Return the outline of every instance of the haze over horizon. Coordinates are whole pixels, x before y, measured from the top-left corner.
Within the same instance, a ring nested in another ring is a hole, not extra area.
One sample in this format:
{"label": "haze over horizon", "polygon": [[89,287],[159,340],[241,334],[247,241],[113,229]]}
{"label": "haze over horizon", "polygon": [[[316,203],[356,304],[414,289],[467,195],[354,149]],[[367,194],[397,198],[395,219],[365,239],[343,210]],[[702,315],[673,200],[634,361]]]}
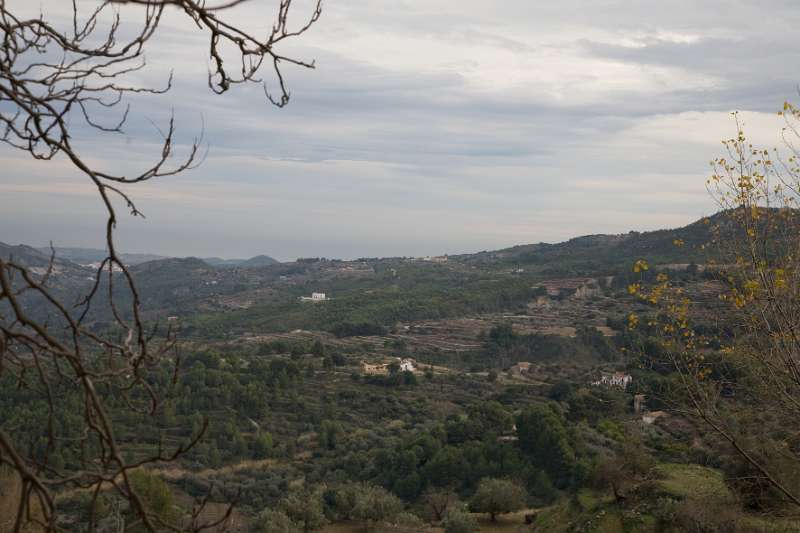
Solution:
{"label": "haze over horizon", "polygon": [[[182,175],[128,188],[147,220],[122,215],[118,240],[121,250],[175,256],[248,257],[263,253],[284,261],[298,257],[417,256],[473,252],[536,242],[556,242],[585,234],[620,233],[683,226],[716,210],[704,187],[709,160],[721,154],[720,140],[736,133],[729,112],[739,110],[751,138],[767,147],[778,146],[781,123],[775,112],[798,92],[791,67],[800,61],[800,48],[792,41],[800,16],[793,2],[678,2],[610,2],[589,6],[570,0],[547,6],[514,0],[498,7],[473,0],[430,3],[417,0],[391,5],[362,0],[326,3],[320,23],[286,52],[317,62],[317,70],[284,69],[293,100],[283,111],[272,108],[257,87],[237,87],[221,98],[206,89],[207,42],[172,15],[155,42],[161,52],[136,79],[160,87],[174,66],[175,82],[171,96],[134,98],[131,124],[117,142],[88,130],[81,145],[99,165],[132,172],[153,158],[170,110],[164,99],[174,106],[179,141],[187,143],[202,130],[210,151],[203,165]],[[64,161],[34,162],[28,154],[3,145],[0,179],[0,242],[99,248],[103,241],[103,213],[95,188]],[[274,2],[253,2],[236,13],[239,20],[273,23]],[[60,9],[55,1],[45,2],[41,9]],[[295,5],[298,21],[308,5]],[[765,19],[770,31],[752,21]]]}

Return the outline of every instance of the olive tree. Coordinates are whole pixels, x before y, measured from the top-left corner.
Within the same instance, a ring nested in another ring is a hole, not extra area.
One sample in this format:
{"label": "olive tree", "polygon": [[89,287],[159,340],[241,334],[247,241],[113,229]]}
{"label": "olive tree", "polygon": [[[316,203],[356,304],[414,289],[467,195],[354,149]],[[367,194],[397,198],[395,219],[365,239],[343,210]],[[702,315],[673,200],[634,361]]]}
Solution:
{"label": "olive tree", "polygon": [[[702,245],[708,260],[703,266],[706,277],[714,282],[716,304],[702,299],[671,279],[668,272],[659,272],[652,283],[643,279],[630,285],[627,290],[653,307],[652,317],[629,316],[628,326],[630,330],[643,329],[659,341],[658,355],[641,350],[644,360],[672,368],[676,379],[668,397],[662,399],[675,412],[701,421],[718,442],[712,444],[716,452],[738,457],[742,467],[735,474],[735,484],[750,484],[755,498],[763,498],[766,492],[794,506],[800,506],[800,456],[797,452],[800,414],[800,244],[800,149],[800,109],[787,102],[780,114],[786,122],[782,130],[783,146],[769,150],[756,146],[747,138],[742,120],[734,113],[736,135],[724,141],[725,154],[714,159],[707,187],[721,212],[703,222],[708,228],[708,242]],[[651,266],[640,259],[633,271],[643,273]],[[685,246],[679,238],[674,245]]]}
{"label": "olive tree", "polygon": [[485,478],[480,481],[477,489],[470,503],[470,507],[474,512],[487,513],[493,523],[498,515],[517,511],[525,507],[527,496],[524,489],[517,484],[509,480],[493,478]]}

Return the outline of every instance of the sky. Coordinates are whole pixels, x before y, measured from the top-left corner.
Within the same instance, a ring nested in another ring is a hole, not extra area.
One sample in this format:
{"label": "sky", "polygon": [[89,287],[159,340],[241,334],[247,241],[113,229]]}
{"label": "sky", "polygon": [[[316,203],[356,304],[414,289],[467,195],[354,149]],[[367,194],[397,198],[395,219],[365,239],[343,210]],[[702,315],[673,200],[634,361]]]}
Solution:
{"label": "sky", "polygon": [[[782,123],[777,114],[785,100],[798,99],[800,45],[795,36],[800,14],[795,1],[562,0],[558,2],[451,0],[326,0],[320,21],[306,34],[281,48],[281,53],[317,62],[314,71],[288,67],[283,70],[293,98],[284,110],[269,105],[259,85],[240,86],[219,97],[207,89],[208,40],[178,12],[170,13],[149,46],[147,70],[134,74],[130,81],[160,87],[172,69],[176,83],[167,95],[133,98],[132,119],[121,136],[77,128],[75,142],[97,167],[133,173],[158,156],[160,128],[174,111],[180,152],[202,131],[208,154],[199,169],[127,188],[147,218],[122,216],[117,240],[122,251],[181,256],[248,257],[263,253],[282,260],[313,256],[344,258],[465,253],[535,242],[556,242],[580,235],[678,227],[715,212],[715,205],[705,188],[710,160],[723,154],[720,141],[737,132],[730,112],[739,111],[749,137],[764,147],[778,146]],[[25,153],[0,145],[0,241],[12,244],[103,247],[103,208],[91,183],[64,160],[34,161]],[[273,24],[276,1],[252,0],[228,16],[253,32]],[[40,1],[44,15],[64,23],[63,1]],[[297,0],[291,19],[299,23],[310,10],[308,1]],[[9,5],[23,10],[33,2],[12,0]],[[265,71],[268,87],[276,81]]]}

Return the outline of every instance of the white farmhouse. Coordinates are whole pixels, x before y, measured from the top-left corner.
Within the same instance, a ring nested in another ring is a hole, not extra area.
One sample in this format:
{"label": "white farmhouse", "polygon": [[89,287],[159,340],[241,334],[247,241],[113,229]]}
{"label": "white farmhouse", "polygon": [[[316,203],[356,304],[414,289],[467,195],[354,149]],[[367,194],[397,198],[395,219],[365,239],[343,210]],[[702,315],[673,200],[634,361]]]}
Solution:
{"label": "white farmhouse", "polygon": [[604,373],[599,380],[592,383],[592,384],[597,386],[618,387],[625,389],[633,380],[631,375],[621,372],[614,372],[616,373],[608,374]]}
{"label": "white farmhouse", "polygon": [[300,300],[303,301],[320,302],[328,300],[326,293],[317,292],[313,292],[311,297],[304,296],[300,297]]}
{"label": "white farmhouse", "polygon": [[390,368],[395,364],[398,372],[416,372],[416,360],[409,358],[395,358],[394,363],[385,363],[371,364],[364,361],[361,362],[361,370],[363,374],[374,375],[386,375],[390,373]]}
{"label": "white farmhouse", "polygon": [[416,370],[415,361],[414,359],[410,359],[400,359],[399,362],[400,371],[402,372],[406,371],[413,372]]}

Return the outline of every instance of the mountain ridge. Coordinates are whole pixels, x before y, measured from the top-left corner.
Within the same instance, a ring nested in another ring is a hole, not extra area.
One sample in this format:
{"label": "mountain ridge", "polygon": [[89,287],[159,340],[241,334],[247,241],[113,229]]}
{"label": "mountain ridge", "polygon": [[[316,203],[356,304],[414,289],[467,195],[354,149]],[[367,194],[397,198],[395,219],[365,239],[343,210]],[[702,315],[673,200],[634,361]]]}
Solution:
{"label": "mountain ridge", "polygon": [[[100,262],[107,257],[107,252],[103,249],[84,247],[63,247],[57,246],[53,247],[31,246],[26,244],[12,245],[0,241],[0,257],[7,257],[11,248],[17,249],[17,255],[30,255],[37,252],[49,258],[53,249],[56,259],[64,260],[79,266],[84,266]],[[132,253],[125,253],[119,252],[119,257],[127,266],[133,266],[155,261],[171,259],[198,259],[213,267],[222,268],[242,267],[247,268],[254,268],[276,264],[281,262],[267,255],[261,254],[246,259],[242,258],[228,259],[217,257],[200,257],[188,256],[184,257],[160,255],[146,252]]]}
{"label": "mountain ridge", "polygon": [[[471,263],[505,263],[523,265],[542,265],[566,260],[592,269],[594,265],[607,264],[617,265],[633,257],[649,259],[654,262],[670,263],[702,260],[704,256],[703,248],[712,240],[712,228],[717,227],[726,220],[725,212],[719,212],[709,217],[704,217],[681,227],[640,232],[636,230],[618,234],[589,234],[554,243],[545,242],[522,244],[495,250],[449,255],[449,259]],[[125,261],[131,266],[145,265],[149,263],[184,259],[202,262],[206,268],[259,268],[281,264],[290,265],[295,261],[283,263],[263,254],[246,259],[226,259],[218,257],[172,257],[143,253],[133,254],[121,254],[123,258],[153,258],[141,261]],[[39,263],[50,256],[43,249],[24,245],[13,246],[0,242],[0,257],[7,257],[12,251],[27,257],[35,257]],[[82,254],[84,258],[91,258],[93,254],[103,254],[98,260],[105,256],[103,250],[87,248],[56,248],[56,259],[81,264],[71,259]],[[58,253],[67,250],[66,257]],[[389,258],[373,258],[379,260]]]}

